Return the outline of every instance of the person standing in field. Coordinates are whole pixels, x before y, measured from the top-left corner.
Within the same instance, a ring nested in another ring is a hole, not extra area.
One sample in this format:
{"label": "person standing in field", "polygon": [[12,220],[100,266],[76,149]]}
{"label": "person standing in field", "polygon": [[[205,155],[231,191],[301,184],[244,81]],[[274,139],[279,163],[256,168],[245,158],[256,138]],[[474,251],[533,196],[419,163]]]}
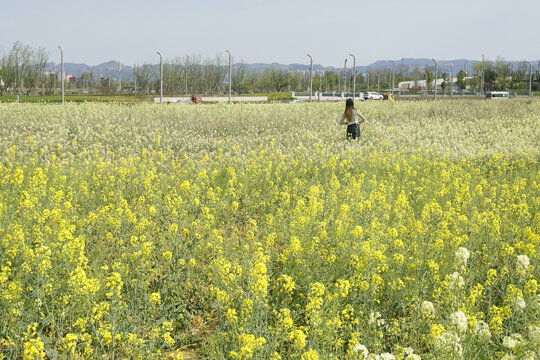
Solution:
{"label": "person standing in field", "polygon": [[[364,122],[365,118],[361,112],[355,108],[354,109],[354,104],[353,99],[350,98],[346,100],[346,105],[345,110],[340,121],[340,125],[347,124],[347,130],[346,135],[347,139],[355,139],[358,141],[360,137],[360,123]],[[358,121],[360,117],[361,121]]]}

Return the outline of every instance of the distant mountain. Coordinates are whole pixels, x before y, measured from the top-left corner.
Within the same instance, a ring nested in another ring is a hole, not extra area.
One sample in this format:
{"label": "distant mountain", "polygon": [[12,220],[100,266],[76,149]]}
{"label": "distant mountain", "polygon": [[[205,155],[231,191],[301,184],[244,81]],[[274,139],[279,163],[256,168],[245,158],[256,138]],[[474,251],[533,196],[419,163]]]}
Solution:
{"label": "distant mountain", "polygon": [[[384,69],[391,69],[394,65],[396,73],[403,71],[412,72],[417,65],[422,70],[427,66],[433,67],[434,63],[431,59],[423,58],[405,58],[402,60],[396,60],[393,62],[389,60],[380,60],[368,65],[356,65],[357,72],[362,73],[369,71],[376,71]],[[101,77],[106,78],[110,75],[112,79],[119,79],[118,62],[112,60],[101,64],[93,66],[84,64],[66,63],[64,65],[65,72],[71,74],[76,77],[80,77],[84,72],[93,73],[94,77]],[[274,62],[272,63],[234,64],[235,69],[243,64],[249,72],[262,72],[268,69],[275,68],[279,68],[286,72],[295,71],[309,71],[310,64],[281,64]],[[456,74],[467,66],[467,72],[471,72],[474,64],[480,62],[476,60],[458,59],[456,60],[439,60],[439,69],[441,73],[451,71],[451,63],[454,63],[454,73]],[[133,81],[133,67],[128,65],[122,65],[121,71],[122,81]],[[342,71],[343,67],[324,66],[319,64],[313,64],[314,71]],[[46,64],[46,70],[52,70],[56,67],[56,71],[60,71],[60,64],[51,63]],[[522,61],[509,61],[513,68],[516,70]],[[351,69],[353,64],[348,63],[346,68]],[[539,60],[535,60],[532,64],[537,64]],[[158,64],[154,67],[158,70]]]}

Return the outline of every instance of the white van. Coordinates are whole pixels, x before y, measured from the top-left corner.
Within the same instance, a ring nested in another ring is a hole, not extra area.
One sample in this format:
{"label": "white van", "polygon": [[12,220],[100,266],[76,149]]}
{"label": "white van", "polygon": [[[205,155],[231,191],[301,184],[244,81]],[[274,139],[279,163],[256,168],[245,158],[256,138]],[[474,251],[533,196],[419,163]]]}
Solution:
{"label": "white van", "polygon": [[508,99],[509,97],[509,92],[505,91],[493,91],[491,92],[487,92],[486,94],[486,98],[491,99]]}

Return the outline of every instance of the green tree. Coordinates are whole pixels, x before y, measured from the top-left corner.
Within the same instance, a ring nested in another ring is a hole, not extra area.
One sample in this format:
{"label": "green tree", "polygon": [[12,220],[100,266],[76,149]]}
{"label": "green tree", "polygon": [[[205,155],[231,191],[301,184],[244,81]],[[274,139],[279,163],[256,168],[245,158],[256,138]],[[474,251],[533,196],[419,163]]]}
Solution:
{"label": "green tree", "polygon": [[441,77],[443,80],[441,84],[441,88],[442,92],[444,92],[446,88],[448,80],[447,75],[447,73],[443,73],[442,72]]}
{"label": "green tree", "polygon": [[465,90],[466,86],[465,80],[466,74],[464,71],[465,70],[460,70],[457,75],[456,85],[457,85],[460,90]]}
{"label": "green tree", "polygon": [[427,77],[427,82],[426,86],[428,90],[432,90],[432,85],[431,85],[434,79],[434,75],[430,68],[426,68],[425,70]]}
{"label": "green tree", "polygon": [[299,87],[300,81],[300,79],[297,73],[291,72],[290,71],[287,75],[288,77],[288,81],[291,91],[297,91]]}
{"label": "green tree", "polygon": [[271,89],[274,91],[280,92],[288,86],[288,77],[286,72],[279,68],[272,68],[270,75]]}

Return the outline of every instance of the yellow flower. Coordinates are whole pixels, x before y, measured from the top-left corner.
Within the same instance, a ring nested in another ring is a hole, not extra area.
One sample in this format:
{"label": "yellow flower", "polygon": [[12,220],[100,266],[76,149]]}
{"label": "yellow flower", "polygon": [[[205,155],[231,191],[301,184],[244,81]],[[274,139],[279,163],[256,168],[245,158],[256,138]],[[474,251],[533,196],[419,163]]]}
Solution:
{"label": "yellow flower", "polygon": [[155,293],[150,294],[148,300],[152,305],[157,305],[161,304],[161,297],[159,292],[155,292]]}

